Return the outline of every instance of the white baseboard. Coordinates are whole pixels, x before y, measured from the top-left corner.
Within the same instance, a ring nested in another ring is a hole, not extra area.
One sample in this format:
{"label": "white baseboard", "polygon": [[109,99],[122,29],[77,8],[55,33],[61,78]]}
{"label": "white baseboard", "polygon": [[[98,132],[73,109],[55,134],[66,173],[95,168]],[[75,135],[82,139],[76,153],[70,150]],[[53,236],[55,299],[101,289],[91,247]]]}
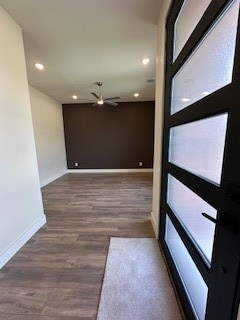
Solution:
{"label": "white baseboard", "polygon": [[69,169],[68,168],[67,173],[128,173],[153,172],[153,169],[151,168],[141,168],[137,169]]}
{"label": "white baseboard", "polygon": [[13,242],[13,244],[0,255],[0,269],[14,256],[29,239],[46,223],[46,216],[44,215],[36,221],[32,226],[21,235],[18,239]]}
{"label": "white baseboard", "polygon": [[155,235],[158,240],[159,236],[159,233],[157,224],[154,216],[153,212],[151,212],[151,221],[155,234]]}
{"label": "white baseboard", "polygon": [[41,188],[44,187],[50,183],[56,180],[61,177],[67,173],[67,170],[65,170],[65,171],[55,175],[47,178],[43,181],[41,182],[40,180],[40,186]]}

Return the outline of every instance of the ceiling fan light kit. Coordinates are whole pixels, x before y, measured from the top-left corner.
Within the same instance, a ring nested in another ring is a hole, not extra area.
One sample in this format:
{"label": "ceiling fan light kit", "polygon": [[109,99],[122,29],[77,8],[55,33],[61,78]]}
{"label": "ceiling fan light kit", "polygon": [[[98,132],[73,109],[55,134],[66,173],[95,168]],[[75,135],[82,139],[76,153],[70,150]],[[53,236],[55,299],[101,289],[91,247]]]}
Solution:
{"label": "ceiling fan light kit", "polygon": [[102,82],[97,82],[95,83],[99,88],[99,94],[97,95],[96,93],[92,92],[90,93],[98,100],[91,106],[94,106],[106,104],[112,106],[116,106],[119,104],[116,102],[112,100],[119,100],[122,98],[118,96],[114,97],[106,98],[104,100],[101,89],[103,84]]}
{"label": "ceiling fan light kit", "polygon": [[103,99],[100,99],[96,102],[100,105],[103,105],[104,103]]}

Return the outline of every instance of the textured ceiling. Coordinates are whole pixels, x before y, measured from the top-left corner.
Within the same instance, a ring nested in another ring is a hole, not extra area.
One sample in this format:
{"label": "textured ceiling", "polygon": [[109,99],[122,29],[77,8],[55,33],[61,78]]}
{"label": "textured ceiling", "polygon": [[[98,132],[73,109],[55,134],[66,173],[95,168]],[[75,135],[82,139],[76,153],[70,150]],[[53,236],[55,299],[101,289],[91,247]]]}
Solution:
{"label": "textured ceiling", "polygon": [[[138,101],[154,100],[154,85],[146,85],[146,79],[155,78],[155,68],[157,33],[157,22],[160,12],[161,0],[0,0],[0,4],[20,26],[23,30],[28,78],[31,85],[62,103],[87,102],[83,100],[73,100],[71,95],[75,94],[80,98],[92,99],[91,91],[98,92],[98,87],[93,84],[97,81],[103,81],[103,93],[104,97],[115,96],[121,96],[123,101],[134,101],[133,92],[139,92]],[[42,62],[46,68],[40,72],[33,67],[35,62]],[[149,57],[151,62],[147,65],[142,65],[140,60],[144,57]]]}

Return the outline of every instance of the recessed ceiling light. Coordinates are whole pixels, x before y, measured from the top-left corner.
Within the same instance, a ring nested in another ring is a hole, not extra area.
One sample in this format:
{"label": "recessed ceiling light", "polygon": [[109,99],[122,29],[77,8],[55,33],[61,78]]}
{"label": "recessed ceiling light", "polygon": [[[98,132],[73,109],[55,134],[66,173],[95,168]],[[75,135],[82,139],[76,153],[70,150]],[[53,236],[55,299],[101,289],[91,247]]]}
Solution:
{"label": "recessed ceiling light", "polygon": [[134,93],[134,97],[138,97],[139,95],[139,93]]}
{"label": "recessed ceiling light", "polygon": [[78,96],[74,95],[71,97],[75,100],[78,98],[76,97]]}
{"label": "recessed ceiling light", "polygon": [[202,93],[204,94],[202,95],[208,95],[210,93],[206,91]]}
{"label": "recessed ceiling light", "polygon": [[149,58],[144,58],[141,60],[142,64],[146,65],[147,64],[150,62]]}
{"label": "recessed ceiling light", "polygon": [[40,63],[35,63],[35,67],[40,70],[43,70],[44,69],[44,65]]}

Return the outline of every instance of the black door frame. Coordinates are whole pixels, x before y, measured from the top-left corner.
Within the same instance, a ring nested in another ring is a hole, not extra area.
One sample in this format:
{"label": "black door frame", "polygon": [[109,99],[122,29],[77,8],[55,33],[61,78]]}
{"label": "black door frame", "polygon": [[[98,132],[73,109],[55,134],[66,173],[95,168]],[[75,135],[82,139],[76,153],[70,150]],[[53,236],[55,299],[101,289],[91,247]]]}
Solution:
{"label": "black door frame", "polygon": [[[162,175],[161,183],[160,224],[159,228],[160,243],[163,248],[171,272],[185,313],[188,320],[195,319],[194,313],[190,305],[170,252],[164,239],[165,235],[165,229],[166,215],[168,215],[206,283],[209,289],[209,293],[206,320],[236,320],[239,303],[239,295],[238,279],[240,275],[240,236],[236,226],[240,224],[240,194],[238,199],[229,196],[228,188],[229,184],[240,185],[240,141],[237,141],[240,136],[240,27],[238,22],[236,49],[233,71],[233,79],[232,83],[184,109],[170,116],[171,84],[171,80],[187,59],[216,19],[228,4],[234,0],[213,0],[175,61],[173,63],[173,46],[174,24],[184,0],[174,0],[170,9],[167,21],[166,64],[164,121],[163,134]],[[198,177],[168,162],[169,131],[171,127],[216,115],[225,112],[229,113],[222,178],[220,187]],[[208,267],[183,227],[167,203],[167,178],[168,172],[175,177],[211,205],[218,209],[218,219],[222,219],[222,214],[228,212],[230,228],[216,224],[215,238],[218,244],[214,249],[211,268]],[[226,291],[220,292],[223,286]]]}

